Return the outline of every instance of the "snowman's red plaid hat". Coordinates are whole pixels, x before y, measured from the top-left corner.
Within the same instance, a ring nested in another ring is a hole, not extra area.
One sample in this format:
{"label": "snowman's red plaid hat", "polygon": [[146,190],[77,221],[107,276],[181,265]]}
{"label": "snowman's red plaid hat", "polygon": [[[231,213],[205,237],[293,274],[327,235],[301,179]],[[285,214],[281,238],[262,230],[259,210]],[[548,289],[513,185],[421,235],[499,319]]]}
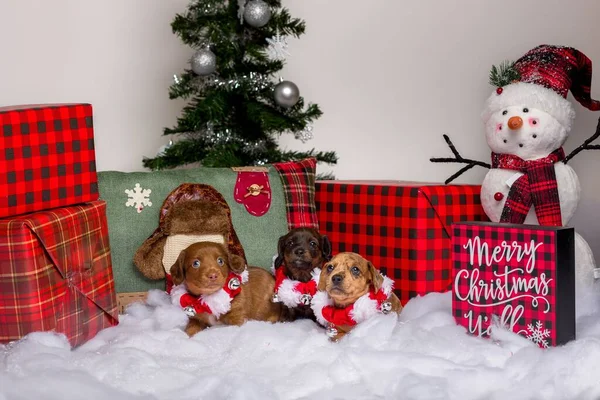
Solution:
{"label": "snowman's red plaid hat", "polygon": [[590,90],[592,75],[592,62],[588,57],[576,49],[569,47],[546,45],[541,45],[528,52],[511,66],[519,78],[497,88],[487,100],[482,115],[483,120],[487,121],[493,113],[510,106],[524,106],[541,109],[554,117],[569,131],[575,115],[572,104],[566,99],[569,90],[577,101],[585,107],[593,111],[600,110],[600,101],[591,99]]}

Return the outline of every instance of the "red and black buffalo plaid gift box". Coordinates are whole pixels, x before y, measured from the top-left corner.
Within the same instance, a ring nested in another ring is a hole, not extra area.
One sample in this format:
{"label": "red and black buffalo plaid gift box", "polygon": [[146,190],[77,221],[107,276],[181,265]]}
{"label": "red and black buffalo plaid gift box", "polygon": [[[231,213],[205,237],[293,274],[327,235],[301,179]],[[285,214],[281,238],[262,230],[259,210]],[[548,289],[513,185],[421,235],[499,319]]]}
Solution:
{"label": "red and black buffalo plaid gift box", "polygon": [[99,330],[117,324],[118,317],[105,212],[106,204],[103,200],[85,204],[43,211],[22,216],[0,219],[0,343],[16,340],[33,331],[54,331],[66,334],[72,346],[76,346],[93,337]]}
{"label": "red and black buffalo plaid gift box", "polygon": [[456,321],[468,329],[468,333],[487,338],[495,326],[502,326],[525,337],[543,348],[563,344],[575,338],[575,283],[574,232],[573,228],[526,225],[483,223],[461,223],[453,225],[453,262],[454,266],[453,311]]}
{"label": "red and black buffalo plaid gift box", "polygon": [[411,183],[395,181],[317,181],[316,186],[316,201],[320,230],[330,238],[334,253],[348,251],[359,253],[369,260],[385,274],[395,281],[395,291],[404,305],[411,297],[432,292],[442,292],[450,290],[452,275],[451,252],[451,226],[452,222],[488,220],[480,204],[480,185],[454,185]]}
{"label": "red and black buffalo plaid gift box", "polygon": [[54,105],[17,106],[0,108],[0,217],[10,216],[97,200],[99,198],[95,162],[92,109],[91,104],[58,104]]}

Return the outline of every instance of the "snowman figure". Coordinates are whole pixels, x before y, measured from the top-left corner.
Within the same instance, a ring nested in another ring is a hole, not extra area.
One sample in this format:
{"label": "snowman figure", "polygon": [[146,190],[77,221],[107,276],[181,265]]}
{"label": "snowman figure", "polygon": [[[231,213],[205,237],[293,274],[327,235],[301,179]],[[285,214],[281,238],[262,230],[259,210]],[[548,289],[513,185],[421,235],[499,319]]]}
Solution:
{"label": "snowman figure", "polygon": [[[514,63],[492,71],[490,80],[497,88],[486,101],[482,114],[487,142],[492,152],[492,167],[485,177],[481,189],[481,201],[484,210],[492,222],[536,224],[550,226],[566,226],[574,215],[580,199],[580,184],[576,172],[565,163],[565,154],[562,147],[568,137],[575,114],[572,104],[566,99],[569,89],[577,101],[590,110],[600,110],[600,102],[590,99],[590,88],[592,71],[591,62],[584,54],[572,48],[557,46],[542,45],[531,50]],[[597,272],[592,252],[585,240],[576,232],[575,239],[576,285],[580,288],[591,285]]]}

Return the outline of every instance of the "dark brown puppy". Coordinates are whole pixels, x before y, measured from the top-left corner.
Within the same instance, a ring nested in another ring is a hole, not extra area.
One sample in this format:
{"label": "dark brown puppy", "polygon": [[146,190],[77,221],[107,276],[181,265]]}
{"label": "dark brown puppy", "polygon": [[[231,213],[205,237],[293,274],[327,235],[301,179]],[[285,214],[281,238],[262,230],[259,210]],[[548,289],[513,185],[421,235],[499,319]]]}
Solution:
{"label": "dark brown puppy", "polygon": [[[357,324],[377,313],[401,312],[402,306],[397,296],[392,291],[394,282],[380,273],[371,262],[356,253],[345,252],[338,254],[325,264],[321,273],[318,287],[319,293],[314,297],[312,306],[318,320],[321,324],[335,329],[330,331],[332,340],[337,341],[353,328]],[[369,293],[373,294],[378,300],[369,297]]]}
{"label": "dark brown puppy", "polygon": [[[280,267],[284,276],[290,280],[299,282],[303,284],[309,283],[313,280],[314,270],[319,269],[331,258],[331,244],[327,236],[321,234],[314,228],[296,228],[291,230],[285,235],[278,239],[278,254],[274,261],[274,267],[277,271]],[[285,297],[286,283],[282,286],[276,287],[276,291],[282,290],[279,296],[285,305],[287,320],[293,320],[307,318],[315,320],[314,314],[310,307],[309,298],[304,302],[300,301],[299,296],[295,296],[293,300]],[[313,296],[316,289],[316,281],[311,294]],[[288,295],[291,288],[288,284],[287,289]],[[299,291],[299,286],[307,285],[296,285]],[[306,292],[311,291],[306,288]]]}
{"label": "dark brown puppy", "polygon": [[[174,285],[171,295],[174,303],[183,306],[189,303],[189,300],[198,298],[202,304],[209,307],[210,312],[202,311],[202,305],[195,315],[191,316],[185,331],[190,336],[210,326],[219,324],[232,325],[241,325],[249,320],[276,322],[280,321],[282,317],[282,305],[271,301],[275,282],[273,276],[266,270],[256,267],[247,267],[247,276],[245,271],[246,267],[242,258],[236,255],[230,254],[222,244],[208,242],[201,242],[192,244],[181,252],[176,262],[170,270]],[[234,297],[228,294],[234,291]],[[192,303],[197,306],[201,303]],[[241,286],[241,290],[236,289]]]}

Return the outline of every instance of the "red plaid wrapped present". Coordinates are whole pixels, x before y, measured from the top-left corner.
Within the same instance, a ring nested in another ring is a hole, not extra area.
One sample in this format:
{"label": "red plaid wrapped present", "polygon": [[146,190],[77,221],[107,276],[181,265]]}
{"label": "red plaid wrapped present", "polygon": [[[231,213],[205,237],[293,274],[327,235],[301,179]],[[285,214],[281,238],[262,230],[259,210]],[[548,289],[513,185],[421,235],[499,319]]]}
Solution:
{"label": "red plaid wrapped present", "polygon": [[117,324],[118,315],[112,270],[104,200],[86,204],[61,208],[10,218],[0,219],[0,343],[18,339],[30,332],[54,330],[65,334],[74,347],[93,337],[99,330]]}
{"label": "red plaid wrapped present", "polygon": [[58,104],[54,105],[32,105],[0,108],[0,194],[0,217],[10,216],[97,200],[99,197],[98,193],[93,132],[92,109],[91,104]]}
{"label": "red plaid wrapped present", "polygon": [[316,186],[316,201],[320,230],[330,238],[334,253],[348,251],[359,253],[374,263],[382,272],[395,281],[395,290],[403,304],[416,295],[423,295],[432,291],[441,292],[449,290],[452,278],[451,247],[451,223],[462,221],[486,221],[487,217],[480,204],[480,185],[452,185],[411,183],[395,181],[317,181]]}

